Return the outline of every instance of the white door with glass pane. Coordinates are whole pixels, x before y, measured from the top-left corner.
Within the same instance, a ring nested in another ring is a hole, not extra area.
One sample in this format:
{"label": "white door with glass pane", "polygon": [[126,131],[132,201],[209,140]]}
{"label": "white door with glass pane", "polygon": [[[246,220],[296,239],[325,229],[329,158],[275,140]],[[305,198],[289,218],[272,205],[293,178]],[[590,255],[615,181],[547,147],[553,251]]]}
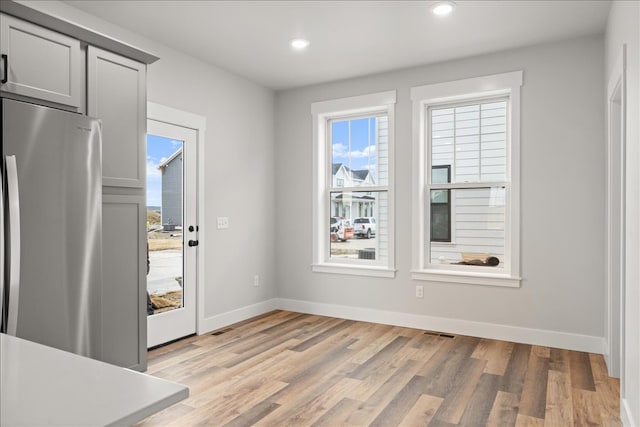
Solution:
{"label": "white door with glass pane", "polygon": [[197,188],[197,135],[195,130],[155,120],[149,118],[147,125],[147,213],[148,270],[147,281],[148,305],[148,348],[196,333],[196,256],[198,248],[198,232],[196,200]]}

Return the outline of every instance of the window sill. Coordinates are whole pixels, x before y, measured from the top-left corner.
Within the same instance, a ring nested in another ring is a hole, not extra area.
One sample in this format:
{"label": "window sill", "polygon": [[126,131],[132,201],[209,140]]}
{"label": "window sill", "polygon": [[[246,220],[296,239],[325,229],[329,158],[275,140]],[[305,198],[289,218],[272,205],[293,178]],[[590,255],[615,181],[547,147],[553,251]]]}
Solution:
{"label": "window sill", "polygon": [[396,270],[385,267],[366,266],[358,265],[332,264],[312,264],[312,272],[349,275],[372,277],[395,278]]}
{"label": "window sill", "polygon": [[415,280],[421,280],[439,282],[477,285],[506,287],[519,288],[521,284],[521,277],[514,277],[504,274],[480,273],[441,271],[443,270],[416,270],[411,272],[411,278]]}

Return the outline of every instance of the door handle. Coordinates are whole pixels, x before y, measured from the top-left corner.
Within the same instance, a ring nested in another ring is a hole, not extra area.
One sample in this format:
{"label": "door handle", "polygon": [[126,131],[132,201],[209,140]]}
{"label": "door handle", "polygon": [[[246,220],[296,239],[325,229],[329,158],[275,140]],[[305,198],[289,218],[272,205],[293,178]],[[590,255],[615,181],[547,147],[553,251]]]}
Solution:
{"label": "door handle", "polygon": [[5,244],[4,229],[4,201],[3,180],[0,174],[0,333],[5,332],[4,307],[4,290],[5,286],[4,267],[4,248]]}
{"label": "door handle", "polygon": [[3,76],[1,81],[0,79],[0,83],[3,84],[7,83],[8,79],[9,72],[8,67],[8,55],[2,53],[1,57],[3,65],[4,71]]}
{"label": "door handle", "polygon": [[191,247],[195,247],[199,245],[199,241],[197,240],[189,240],[188,242],[188,246]]}
{"label": "door handle", "polygon": [[6,334],[15,336],[16,332],[18,315],[19,301],[20,275],[20,225],[19,194],[17,168],[16,160],[15,156],[5,156],[5,164],[7,188],[8,214],[7,220],[9,224],[8,230],[9,234],[8,238],[10,246],[9,259],[8,283],[9,287],[6,327]]}

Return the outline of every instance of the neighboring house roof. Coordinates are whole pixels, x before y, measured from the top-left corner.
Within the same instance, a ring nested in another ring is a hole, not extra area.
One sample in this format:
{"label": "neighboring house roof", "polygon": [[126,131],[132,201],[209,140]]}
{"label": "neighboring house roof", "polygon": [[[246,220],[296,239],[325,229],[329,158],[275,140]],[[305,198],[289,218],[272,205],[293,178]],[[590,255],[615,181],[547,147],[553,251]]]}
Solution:
{"label": "neighboring house roof", "polygon": [[[366,201],[371,200],[375,200],[374,196],[368,194],[362,195],[356,194],[358,193],[354,193],[348,196],[349,200],[362,200]],[[336,200],[341,200],[345,197],[343,193],[339,193],[334,196],[333,194],[331,199]]]}
{"label": "neighboring house roof", "polygon": [[367,177],[369,174],[369,170],[353,170],[352,173],[355,177],[364,181]]}
{"label": "neighboring house roof", "polygon": [[158,169],[162,170],[164,168],[176,158],[180,155],[182,154],[182,147],[181,147],[169,157],[158,166]]}

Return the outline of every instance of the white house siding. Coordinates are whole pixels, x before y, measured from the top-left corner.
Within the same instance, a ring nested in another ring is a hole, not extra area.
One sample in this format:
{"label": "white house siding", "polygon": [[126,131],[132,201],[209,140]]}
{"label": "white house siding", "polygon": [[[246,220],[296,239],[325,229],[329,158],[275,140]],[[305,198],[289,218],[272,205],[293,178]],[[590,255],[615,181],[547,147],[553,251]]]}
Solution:
{"label": "white house siding", "polygon": [[[507,104],[505,100],[495,100],[478,105],[463,105],[447,108],[436,108],[431,111],[432,166],[451,166],[451,183],[479,182],[504,182],[506,175],[506,112]],[[498,188],[464,189],[451,190],[451,242],[431,242],[431,263],[452,263],[462,261],[462,252],[487,253],[500,259],[499,267],[503,267],[505,262],[505,238],[504,189]]]}
{"label": "white house siding", "polygon": [[351,177],[347,172],[343,164],[333,176],[333,187],[336,188],[342,187],[349,186],[353,185]]}
{"label": "white house siding", "polygon": [[377,259],[386,262],[389,254],[389,217],[388,192],[379,192],[377,200],[377,212],[375,212],[376,222],[376,243],[377,247],[376,253]]}
{"label": "white house siding", "polygon": [[[362,216],[373,216],[373,209],[374,201],[367,200],[363,200],[362,197],[367,195],[367,193],[359,192],[342,192],[340,189],[345,187],[350,188],[361,186],[365,186],[374,185],[371,175],[367,175],[365,179],[361,180],[354,176],[353,172],[347,167],[341,164],[332,178],[334,191],[331,192],[331,201],[330,216],[347,218],[352,221],[354,218]],[[337,166],[332,165],[333,169]]]}
{"label": "white house siding", "polygon": [[505,231],[504,192],[503,188],[483,188],[477,189],[452,190],[452,243],[436,242],[431,242],[431,263],[452,263],[461,261],[461,252],[487,253],[500,259],[499,268],[504,266],[505,260]]}
{"label": "white house siding", "polygon": [[505,181],[506,172],[505,140],[506,136],[506,101],[498,101],[480,105],[462,106],[452,108],[436,109],[432,110],[432,165],[452,165],[452,182],[486,182]]}
{"label": "white house siding", "polygon": [[376,149],[377,153],[377,159],[375,175],[377,181],[377,185],[388,185],[389,167],[388,132],[388,116],[377,117],[377,127],[376,132],[378,137]]}
{"label": "white house siding", "polygon": [[[377,199],[377,206],[374,210],[374,215],[376,218],[376,230],[377,258],[382,261],[386,261],[389,251],[389,214],[388,193],[384,192],[379,192]],[[388,185],[389,168],[388,129],[388,117],[384,116],[377,119],[377,127],[376,132],[378,137],[376,149],[377,151],[376,176],[380,185]]]}

